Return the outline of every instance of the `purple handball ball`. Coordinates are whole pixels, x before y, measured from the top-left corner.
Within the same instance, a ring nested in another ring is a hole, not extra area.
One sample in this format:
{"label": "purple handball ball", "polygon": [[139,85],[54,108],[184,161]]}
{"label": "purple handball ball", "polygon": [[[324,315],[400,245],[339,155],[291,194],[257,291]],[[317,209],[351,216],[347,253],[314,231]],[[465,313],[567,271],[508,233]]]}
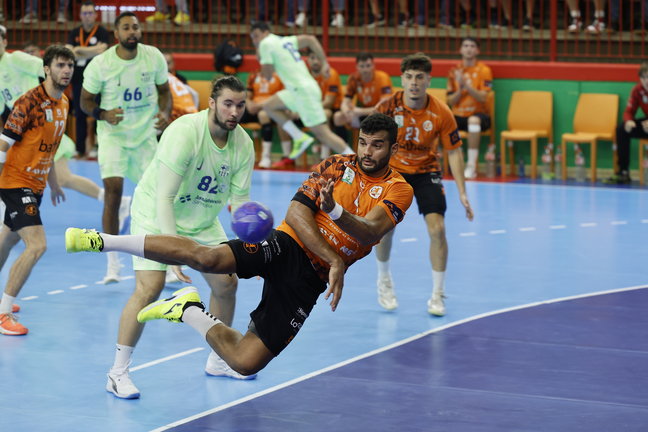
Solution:
{"label": "purple handball ball", "polygon": [[251,201],[243,204],[235,210],[232,216],[232,228],[239,238],[245,242],[250,243],[257,243],[266,239],[273,227],[273,216],[270,210],[261,203],[255,201]]}

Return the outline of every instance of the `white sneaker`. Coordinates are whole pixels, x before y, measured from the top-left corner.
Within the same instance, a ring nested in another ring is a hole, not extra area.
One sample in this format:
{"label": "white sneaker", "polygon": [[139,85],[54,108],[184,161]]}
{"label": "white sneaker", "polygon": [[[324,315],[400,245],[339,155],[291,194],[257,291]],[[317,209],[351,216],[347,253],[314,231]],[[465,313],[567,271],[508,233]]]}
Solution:
{"label": "white sneaker", "polygon": [[165,284],[174,284],[181,283],[181,282],[177,275],[169,268],[167,268],[165,280]]}
{"label": "white sneaker", "polygon": [[307,25],[307,17],[305,13],[300,11],[295,20],[295,25],[298,27],[303,27]]}
{"label": "white sneaker", "polygon": [[119,209],[118,215],[119,225],[119,233],[122,234],[127,220],[130,215],[130,209],[132,200],[132,196],[122,196],[121,203]]}
{"label": "white sneaker", "polygon": [[582,27],[582,22],[580,18],[581,17],[574,17],[573,19],[572,17],[572,22],[568,27],[567,29],[569,33],[575,33],[580,32],[580,31]]}
{"label": "white sneaker", "polygon": [[600,19],[595,19],[592,24],[587,27],[586,30],[587,33],[597,35],[603,33],[606,29],[606,25],[604,20]]}
{"label": "white sneaker", "polygon": [[108,262],[107,268],[107,272],[102,282],[104,285],[120,282],[121,278],[120,277],[121,264],[119,256],[117,252],[109,252],[106,254]]}
{"label": "white sneaker", "polygon": [[124,399],[135,399],[140,397],[140,392],[136,386],[133,383],[129,376],[129,371],[127,367],[124,371],[119,371],[111,369],[107,375],[108,379],[106,386],[106,391],[113,393],[116,397]]}
{"label": "white sneaker", "polygon": [[435,294],[427,301],[427,309],[429,314],[440,317],[445,315],[446,311],[445,310],[444,300],[445,296],[441,294]]}
{"label": "white sneaker", "polygon": [[205,373],[210,376],[221,377],[227,377],[240,380],[251,380],[256,378],[257,374],[247,375],[243,375],[235,371],[222,359],[212,350],[209,355],[205,369]]}
{"label": "white sneaker", "polygon": [[477,176],[476,170],[474,166],[472,165],[467,165],[464,172],[464,177],[467,179],[475,179]]}
{"label": "white sneaker", "polygon": [[267,169],[271,167],[272,163],[270,157],[262,157],[258,164],[259,169],[260,168]]}
{"label": "white sneaker", "polygon": [[57,16],[57,23],[62,24],[66,23],[67,21],[67,20],[64,13],[60,12],[59,12]]}
{"label": "white sneaker", "polygon": [[393,282],[390,276],[385,277],[379,277],[377,284],[378,302],[380,306],[387,310],[393,310],[398,307],[398,303],[395,295],[393,286]]}
{"label": "white sneaker", "polygon": [[340,13],[336,13],[330,24],[332,27],[336,27],[340,28],[344,27],[344,23],[345,21],[344,16]]}

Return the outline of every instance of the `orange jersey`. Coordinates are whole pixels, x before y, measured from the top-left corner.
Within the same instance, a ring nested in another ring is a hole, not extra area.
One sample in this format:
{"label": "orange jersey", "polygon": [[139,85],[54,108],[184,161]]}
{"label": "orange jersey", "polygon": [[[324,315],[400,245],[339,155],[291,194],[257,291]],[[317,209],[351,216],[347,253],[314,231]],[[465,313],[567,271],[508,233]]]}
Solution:
{"label": "orange jersey", "polygon": [[[321,187],[318,181],[320,177],[334,179],[334,188],[333,197],[345,210],[355,215],[364,217],[376,206],[382,207],[395,225],[402,221],[413,199],[413,189],[395,170],[389,170],[384,176],[377,178],[366,175],[357,165],[357,155],[352,155],[334,155],[323,161],[302,185],[293,199],[305,204],[315,212],[315,221],[323,237],[343,260],[347,268],[356,261],[369,254],[373,245],[363,245],[336,225],[327,214],[320,210],[319,192]],[[284,220],[277,229],[290,235],[304,250],[322,279],[328,281],[329,265],[305,247],[293,229]]]}
{"label": "orange jersey", "polygon": [[26,187],[37,193],[42,193],[45,188],[48,175],[63,134],[65,130],[69,106],[69,102],[65,94],[58,100],[51,98],[42,84],[27,92],[15,102],[13,109],[4,126],[3,139],[13,144],[7,153],[7,159],[0,175],[0,188],[6,189]]}
{"label": "orange jersey", "polygon": [[347,84],[345,97],[352,98],[357,95],[357,105],[361,107],[372,107],[379,103],[384,94],[392,94],[392,86],[390,76],[385,72],[376,70],[372,80],[367,83],[363,82],[358,71],[349,76]]}
{"label": "orange jersey", "polygon": [[169,73],[168,80],[172,97],[172,110],[170,118],[171,121],[185,114],[194,113],[198,111],[191,93],[187,88],[187,86],[174,75]]}
{"label": "orange jersey", "polygon": [[247,82],[247,90],[249,93],[248,98],[251,94],[251,98],[254,102],[261,103],[268,99],[268,98],[284,88],[284,86],[279,77],[275,72],[271,80],[266,79],[258,72],[254,72],[249,75]]}
{"label": "orange jersey", "polygon": [[377,111],[394,118],[399,128],[397,141],[399,145],[398,151],[392,156],[390,165],[400,173],[415,174],[432,172],[441,170],[439,161],[438,146],[439,138],[444,148],[450,150],[460,147],[462,143],[460,139],[455,118],[446,104],[427,94],[427,104],[422,110],[414,110],[409,108],[405,104],[403,91],[399,91],[376,107]]}
{"label": "orange jersey", "polygon": [[[477,62],[475,66],[465,67],[460,63],[449,71],[448,85],[447,89],[448,93],[455,93],[459,87],[455,77],[456,71],[461,71],[464,79],[471,84],[469,85],[479,91],[491,91],[492,87],[492,73],[490,68],[481,62]],[[452,106],[452,111],[456,116],[466,117],[478,113],[488,113],[485,103],[476,101],[466,90],[462,90],[461,96],[457,103]]]}
{"label": "orange jersey", "polygon": [[339,109],[341,105],[343,97],[342,92],[342,86],[340,77],[338,72],[334,69],[330,67],[330,73],[328,78],[326,78],[322,75],[313,76],[320,88],[322,93],[322,97],[323,101],[328,95],[334,95],[335,99],[333,104],[332,109]]}

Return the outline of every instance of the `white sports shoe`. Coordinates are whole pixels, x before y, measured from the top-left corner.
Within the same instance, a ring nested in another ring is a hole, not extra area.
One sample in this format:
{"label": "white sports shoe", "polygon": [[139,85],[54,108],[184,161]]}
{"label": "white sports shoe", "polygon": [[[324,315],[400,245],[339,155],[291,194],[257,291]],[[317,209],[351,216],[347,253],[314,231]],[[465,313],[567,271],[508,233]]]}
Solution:
{"label": "white sports shoe", "polygon": [[344,16],[340,13],[336,13],[332,20],[330,24],[332,27],[336,27],[340,28],[344,27],[345,20]]}
{"label": "white sports shoe", "polygon": [[432,315],[441,317],[445,315],[446,311],[445,310],[444,300],[445,296],[440,293],[434,293],[427,303],[428,313]]}
{"label": "white sports shoe", "polygon": [[227,377],[240,380],[251,380],[256,378],[257,374],[247,375],[243,375],[235,371],[222,359],[212,350],[209,355],[205,369],[205,373],[210,376],[221,377]]}
{"label": "white sports shoe", "polygon": [[127,368],[123,370],[115,370],[111,369],[107,375],[108,379],[106,386],[106,391],[113,393],[116,397],[124,399],[135,399],[140,397],[140,392],[136,386],[133,383],[129,376],[129,370]]}
{"label": "white sports shoe", "polygon": [[130,215],[130,209],[132,200],[132,196],[122,196],[121,202],[118,214],[119,222],[119,233],[122,234],[127,220]]}
{"label": "white sports shoe", "polygon": [[258,164],[259,169],[260,168],[267,169],[271,167],[272,163],[271,159],[268,157],[262,157]]}
{"label": "white sports shoe", "polygon": [[393,282],[390,276],[385,277],[379,277],[377,284],[378,302],[380,306],[387,310],[393,310],[398,307],[398,303],[395,295],[393,286]]}
{"label": "white sports shoe", "polygon": [[109,252],[106,254],[108,262],[107,268],[107,272],[102,282],[105,284],[117,283],[120,282],[121,278],[120,276],[121,264],[119,256],[117,252]]}
{"label": "white sports shoe", "polygon": [[297,27],[302,27],[306,26],[308,21],[307,18],[306,14],[304,12],[300,12],[297,16],[295,22],[295,23]]}
{"label": "white sports shoe", "polygon": [[467,179],[475,179],[477,176],[476,170],[474,166],[469,164],[467,164],[464,173],[464,177]]}

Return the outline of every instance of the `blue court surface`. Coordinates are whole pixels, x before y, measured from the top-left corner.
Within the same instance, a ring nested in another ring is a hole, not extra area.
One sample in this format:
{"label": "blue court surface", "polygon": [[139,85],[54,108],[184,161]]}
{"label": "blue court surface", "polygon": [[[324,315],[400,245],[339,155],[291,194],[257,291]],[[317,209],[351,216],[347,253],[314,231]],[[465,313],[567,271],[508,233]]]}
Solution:
{"label": "blue court surface", "polygon": [[[648,222],[648,193],[639,188],[609,188],[551,184],[469,182],[467,188],[476,216],[473,222],[466,221],[453,181],[445,181],[449,210],[445,217],[450,253],[446,282],[447,316],[434,318],[425,312],[432,285],[427,232],[414,204],[396,232],[392,254],[392,271],[400,307],[392,312],[383,311],[376,301],[376,266],[373,254],[353,265],[347,273],[343,298],[335,313],[322,298],[294,342],[251,382],[209,377],[203,371],[210,348],[190,326],[159,321],[148,323],[134,354],[130,375],[142,394],[139,400],[122,400],[105,391],[106,373],[112,364],[120,313],[135,284],[129,256],[122,256],[124,280],[117,284],[101,285],[107,262],[101,254],[65,254],[63,237],[66,226],[100,228],[101,204],[70,190],[66,202],[55,208],[44,198],[43,212],[49,247],[19,295],[20,320],[31,332],[25,337],[0,336],[0,431],[450,431],[464,432],[527,431],[648,431],[648,319],[648,279],[646,275]],[[258,171],[254,173],[252,197],[269,205],[278,224],[305,173]],[[251,311],[260,299],[262,282],[256,279],[240,281],[234,327],[245,331]],[[71,170],[99,181],[96,163],[71,162]],[[189,272],[205,299],[209,288],[197,272]],[[11,264],[21,249],[18,245],[0,274],[3,286]],[[227,214],[220,219],[229,227]],[[180,286],[165,289],[163,296]]]}

